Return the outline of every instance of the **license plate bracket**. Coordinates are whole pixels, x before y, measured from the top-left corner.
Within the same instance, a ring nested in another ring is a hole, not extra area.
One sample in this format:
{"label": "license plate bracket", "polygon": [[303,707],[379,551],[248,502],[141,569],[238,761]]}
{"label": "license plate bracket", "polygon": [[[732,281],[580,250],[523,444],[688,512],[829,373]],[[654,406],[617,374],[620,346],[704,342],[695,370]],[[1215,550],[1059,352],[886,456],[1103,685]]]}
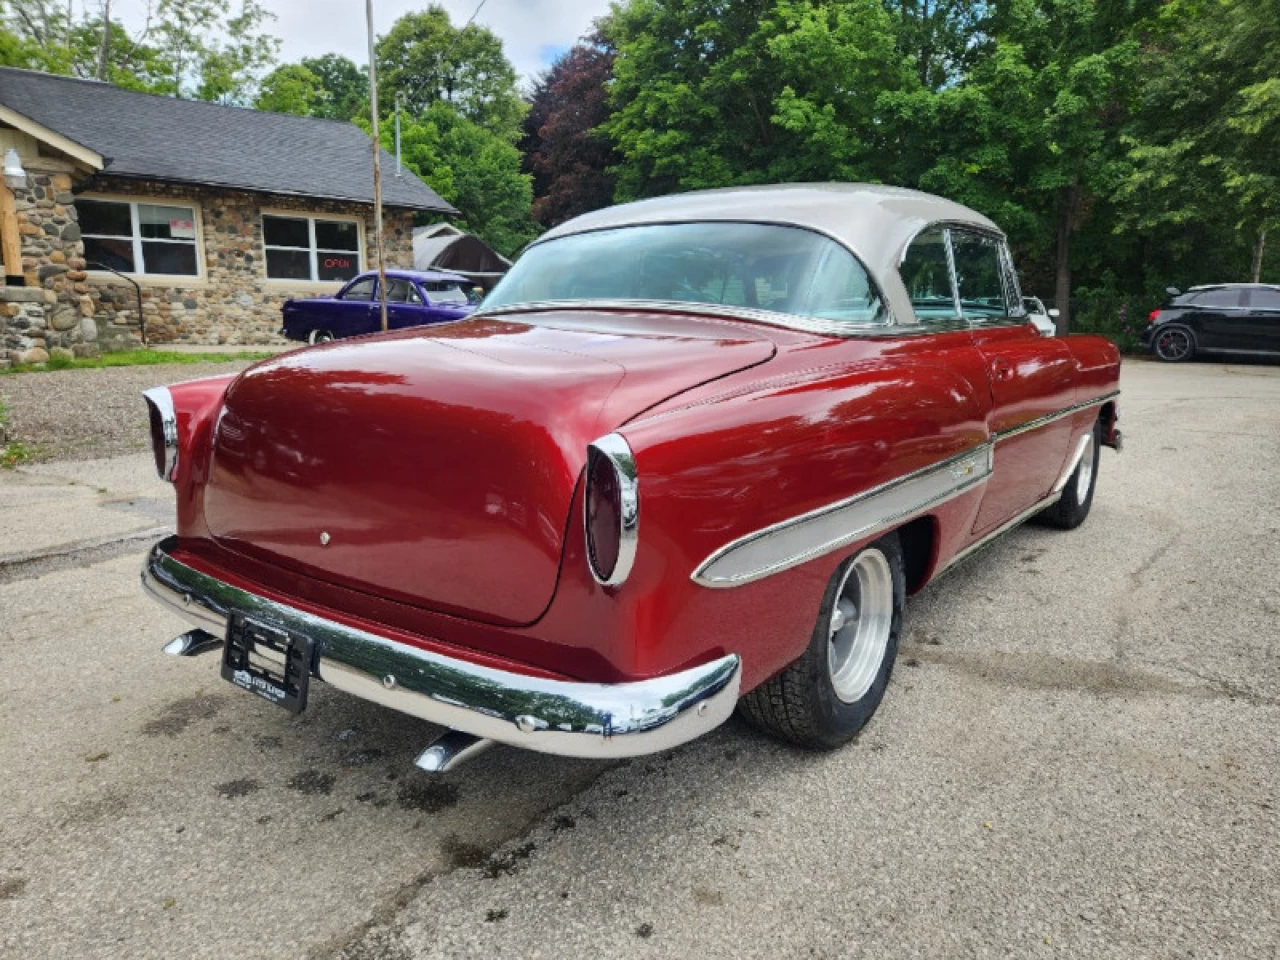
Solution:
{"label": "license plate bracket", "polygon": [[301,634],[255,620],[240,613],[233,613],[229,619],[221,669],[222,677],[237,686],[295,714],[305,709],[314,659],[314,646],[311,639]]}

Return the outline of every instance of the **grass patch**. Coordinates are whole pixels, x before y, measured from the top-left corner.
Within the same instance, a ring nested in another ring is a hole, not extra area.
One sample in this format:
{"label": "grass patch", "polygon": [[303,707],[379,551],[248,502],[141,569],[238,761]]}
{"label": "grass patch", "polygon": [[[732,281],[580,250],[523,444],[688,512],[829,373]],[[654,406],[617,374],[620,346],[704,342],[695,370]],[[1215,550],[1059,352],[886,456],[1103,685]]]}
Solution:
{"label": "grass patch", "polygon": [[0,469],[11,469],[31,459],[32,451],[24,444],[17,441],[3,442],[9,417],[9,411],[6,405],[0,400]]}
{"label": "grass patch", "polygon": [[131,350],[107,353],[95,358],[82,358],[68,359],[64,357],[54,358],[44,364],[17,364],[0,373],[15,374],[41,372],[50,370],[116,367],[146,365],[220,363],[255,361],[272,357],[275,353],[258,351],[247,351],[232,353],[198,353],[158,350]]}

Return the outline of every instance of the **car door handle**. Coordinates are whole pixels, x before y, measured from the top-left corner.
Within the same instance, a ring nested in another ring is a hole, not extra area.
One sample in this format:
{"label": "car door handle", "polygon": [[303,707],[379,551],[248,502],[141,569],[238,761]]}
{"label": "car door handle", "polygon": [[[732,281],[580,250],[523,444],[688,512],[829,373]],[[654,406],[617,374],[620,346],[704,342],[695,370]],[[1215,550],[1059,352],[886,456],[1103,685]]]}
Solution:
{"label": "car door handle", "polygon": [[1013,374],[1013,370],[1009,362],[1003,358],[997,358],[992,361],[991,366],[991,370],[993,377],[997,380],[1007,380],[1012,378]]}

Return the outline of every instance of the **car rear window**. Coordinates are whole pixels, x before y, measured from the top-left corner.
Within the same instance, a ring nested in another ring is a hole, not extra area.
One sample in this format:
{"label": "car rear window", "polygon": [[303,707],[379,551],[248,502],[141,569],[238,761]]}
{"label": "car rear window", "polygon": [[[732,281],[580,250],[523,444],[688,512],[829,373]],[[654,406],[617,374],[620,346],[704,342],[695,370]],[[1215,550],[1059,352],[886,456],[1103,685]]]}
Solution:
{"label": "car rear window", "polygon": [[700,304],[744,308],[852,324],[884,324],[889,315],[863,266],[847,249],[825,236],[798,228],[766,224],[710,222],[634,226],[562,237],[534,245],[516,263],[484,302],[486,308],[550,302],[629,301]]}
{"label": "car rear window", "polygon": [[459,283],[451,281],[424,281],[423,286],[432,303],[464,305],[469,302],[468,294]]}

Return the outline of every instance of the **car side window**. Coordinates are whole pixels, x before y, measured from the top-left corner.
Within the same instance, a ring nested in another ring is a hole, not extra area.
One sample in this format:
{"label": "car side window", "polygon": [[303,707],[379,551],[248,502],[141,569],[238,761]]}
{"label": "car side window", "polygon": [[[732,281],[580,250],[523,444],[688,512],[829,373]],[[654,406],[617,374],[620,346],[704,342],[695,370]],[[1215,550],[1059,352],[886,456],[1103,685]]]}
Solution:
{"label": "car side window", "polygon": [[390,278],[387,282],[387,298],[388,302],[399,303],[407,303],[412,285],[406,280],[398,278]]}
{"label": "car side window", "polygon": [[1275,312],[1280,312],[1280,290],[1256,288],[1251,291],[1251,305],[1253,309]]}
{"label": "car side window", "polygon": [[1220,308],[1231,308],[1240,306],[1242,297],[1242,290],[1220,289],[1207,291],[1196,295],[1193,304],[1197,307]]}
{"label": "car side window", "polygon": [[930,228],[920,233],[908,248],[899,269],[899,273],[910,299],[917,318],[922,322],[936,322],[956,319],[956,308],[948,259],[946,230],[939,228]]}
{"label": "car side window", "polygon": [[356,281],[342,293],[341,299],[348,301],[367,301],[372,299],[377,277],[369,276]]}
{"label": "car side window", "polygon": [[1004,264],[998,238],[960,230],[952,230],[951,234],[957,286],[962,314],[967,320],[980,321],[1006,317],[1010,313],[1005,297]]}
{"label": "car side window", "polygon": [[423,298],[415,284],[408,284],[408,294],[406,302],[412,305],[423,305]]}

